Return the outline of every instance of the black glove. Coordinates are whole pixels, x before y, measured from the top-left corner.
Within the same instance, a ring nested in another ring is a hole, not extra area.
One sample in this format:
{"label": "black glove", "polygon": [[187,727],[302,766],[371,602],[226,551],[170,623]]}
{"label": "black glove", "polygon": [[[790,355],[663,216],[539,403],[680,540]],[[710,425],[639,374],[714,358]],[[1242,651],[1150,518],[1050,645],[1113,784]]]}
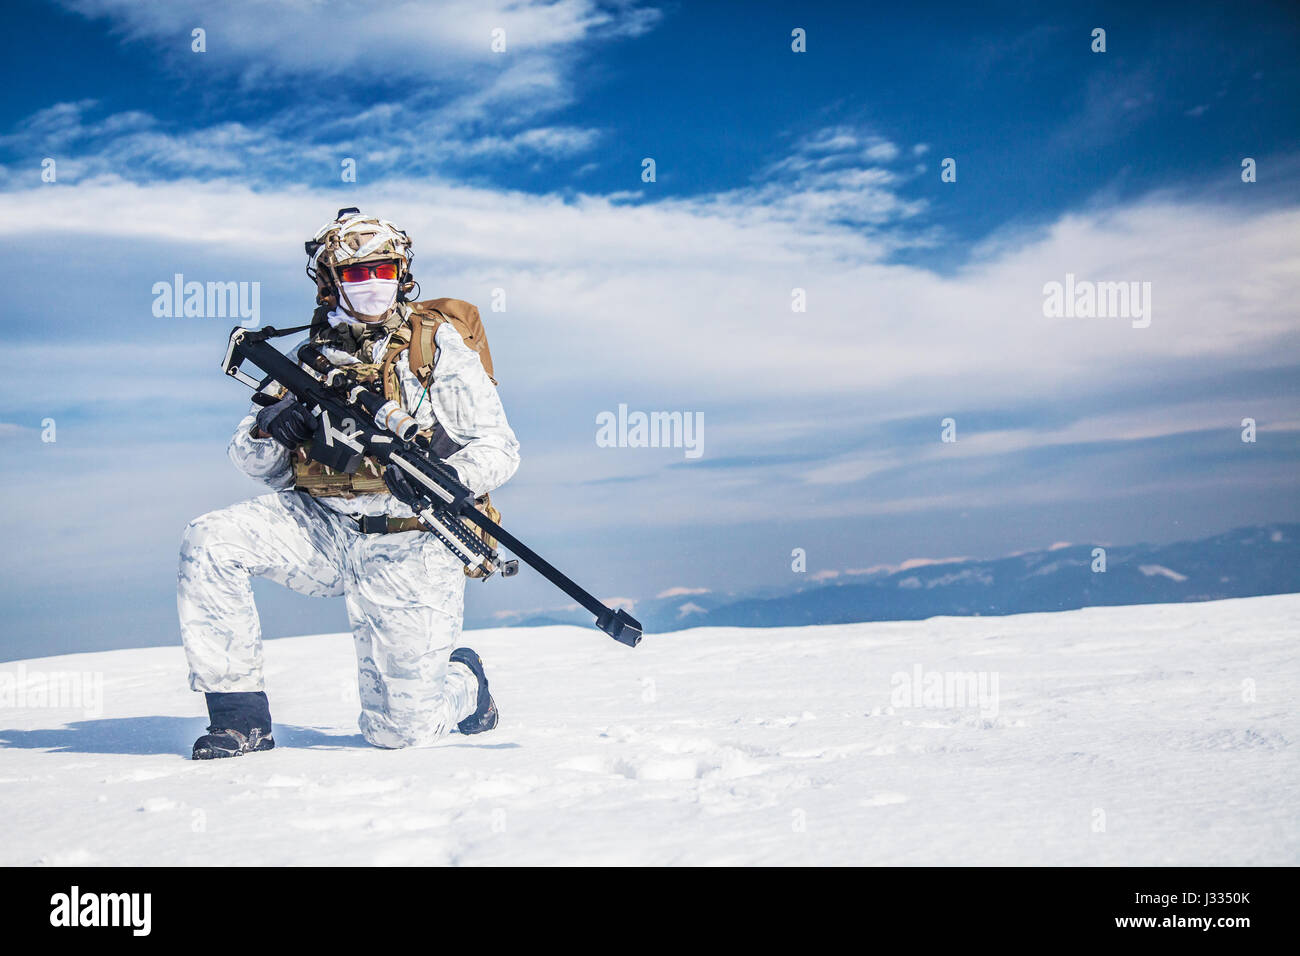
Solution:
{"label": "black glove", "polygon": [[[430,504],[430,497],[421,484],[396,464],[390,463],[385,469],[383,475],[386,486],[395,497],[416,512]],[[470,508],[475,507],[475,499],[472,492],[459,499],[448,502],[434,501],[440,507],[444,507],[456,515],[464,514]],[[416,463],[414,466],[429,475],[433,465],[423,466]]]}
{"label": "black glove", "polygon": [[306,406],[291,395],[273,405],[263,409],[257,414],[256,424],[259,429],[268,434],[279,443],[292,450],[310,438],[317,428],[317,421]]}
{"label": "black glove", "polygon": [[418,511],[420,505],[425,503],[420,501],[421,496],[416,490],[409,477],[399,466],[390,463],[383,472],[383,478],[386,486],[395,497],[414,511]]}

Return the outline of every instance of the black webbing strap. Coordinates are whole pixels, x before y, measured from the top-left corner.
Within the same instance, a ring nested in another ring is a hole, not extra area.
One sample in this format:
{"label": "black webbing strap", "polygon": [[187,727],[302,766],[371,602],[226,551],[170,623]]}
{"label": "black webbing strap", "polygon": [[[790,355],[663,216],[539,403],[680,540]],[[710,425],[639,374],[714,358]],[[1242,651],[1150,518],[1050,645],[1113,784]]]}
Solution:
{"label": "black webbing strap", "polygon": [[249,341],[263,341],[305,331],[312,329],[315,323],[284,329],[277,329],[272,326],[267,326],[262,329],[248,333],[244,338]]}

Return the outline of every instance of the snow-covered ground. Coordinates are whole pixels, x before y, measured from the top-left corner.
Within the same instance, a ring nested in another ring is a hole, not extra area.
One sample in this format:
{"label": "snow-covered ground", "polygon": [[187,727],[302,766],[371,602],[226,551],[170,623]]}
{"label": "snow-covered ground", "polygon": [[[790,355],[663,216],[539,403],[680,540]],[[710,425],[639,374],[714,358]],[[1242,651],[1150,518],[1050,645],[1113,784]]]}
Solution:
{"label": "snow-covered ground", "polygon": [[[1300,768],[1296,698],[1300,682],[1300,594],[1209,603],[1093,609],[1065,613],[759,630],[701,629],[648,637],[631,651],[593,630],[563,627],[474,631],[465,640],[483,655],[503,717],[497,731],[416,751],[380,751],[366,746],[355,729],[357,705],[350,636],[328,635],[268,641],[266,655],[278,750],[233,760],[191,763],[188,749],[203,727],[202,696],[188,692],[180,647],[118,651],[0,664],[0,864],[603,864],[1300,864]],[[984,705],[924,706],[926,683],[971,673]],[[60,687],[76,696],[76,708],[40,706],[40,691]],[[90,674],[84,688],[55,680],[55,672]]]}

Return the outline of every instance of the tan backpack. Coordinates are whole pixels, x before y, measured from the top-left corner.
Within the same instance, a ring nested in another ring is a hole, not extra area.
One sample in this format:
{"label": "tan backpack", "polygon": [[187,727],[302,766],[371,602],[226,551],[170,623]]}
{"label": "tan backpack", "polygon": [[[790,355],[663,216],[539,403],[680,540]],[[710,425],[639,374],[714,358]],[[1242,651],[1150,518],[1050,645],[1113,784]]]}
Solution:
{"label": "tan backpack", "polygon": [[[477,353],[488,376],[495,386],[494,369],[486,334],[477,307],[463,300],[447,298],[411,302],[409,359],[411,369],[424,386],[429,384],[436,349],[434,338],[437,328],[445,321],[450,321],[467,345]],[[390,342],[389,354],[400,353],[400,346],[395,350]]]}

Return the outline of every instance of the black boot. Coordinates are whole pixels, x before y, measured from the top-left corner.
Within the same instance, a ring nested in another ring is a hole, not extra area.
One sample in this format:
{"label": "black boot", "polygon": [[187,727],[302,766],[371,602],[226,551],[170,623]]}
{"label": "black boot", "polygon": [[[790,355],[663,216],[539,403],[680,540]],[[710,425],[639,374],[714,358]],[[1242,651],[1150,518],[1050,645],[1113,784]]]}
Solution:
{"label": "black boot", "polygon": [[472,671],[478,682],[477,706],[475,712],[458,723],[458,731],[463,734],[475,734],[491,730],[497,725],[499,714],[489,691],[488,682],[481,659],[472,649],[462,647],[454,650],[450,656],[450,661],[462,663]]}
{"label": "black boot", "polygon": [[234,757],[247,753],[272,749],[275,745],[271,733],[271,722],[268,700],[264,692],[239,692],[235,693],[207,693],[206,697],[211,723],[206,734],[195,742],[192,755],[194,760]]}

